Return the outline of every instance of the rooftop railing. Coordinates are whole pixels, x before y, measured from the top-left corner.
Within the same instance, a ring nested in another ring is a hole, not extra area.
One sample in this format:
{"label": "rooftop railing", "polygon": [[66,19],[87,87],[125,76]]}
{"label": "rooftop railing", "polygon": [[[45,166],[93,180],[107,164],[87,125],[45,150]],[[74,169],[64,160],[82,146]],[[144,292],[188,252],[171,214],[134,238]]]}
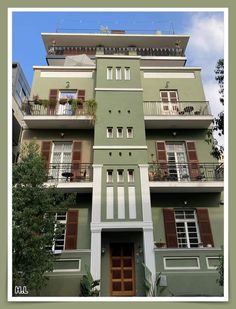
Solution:
{"label": "rooftop railing", "polygon": [[114,47],[94,46],[49,46],[48,51],[48,55],[77,55],[81,54],[94,55],[97,53],[101,53],[107,55],[120,54],[125,55],[129,55],[130,52],[142,56],[184,56],[184,51],[180,48],[161,48],[139,47],[132,46],[128,47]]}
{"label": "rooftop railing", "polygon": [[183,116],[194,116],[211,115],[210,107],[208,101],[179,101],[173,102],[151,101],[145,101],[143,102],[144,114],[146,116],[152,116],[167,115],[178,116],[176,115]]}
{"label": "rooftop railing", "polygon": [[47,180],[49,183],[52,182],[91,182],[93,178],[93,174],[92,163],[50,163],[48,169],[48,176]]}
{"label": "rooftop railing", "polygon": [[170,162],[168,163],[149,163],[149,181],[179,181],[183,182],[200,181],[223,181],[224,173],[224,165],[217,163],[180,163]]}

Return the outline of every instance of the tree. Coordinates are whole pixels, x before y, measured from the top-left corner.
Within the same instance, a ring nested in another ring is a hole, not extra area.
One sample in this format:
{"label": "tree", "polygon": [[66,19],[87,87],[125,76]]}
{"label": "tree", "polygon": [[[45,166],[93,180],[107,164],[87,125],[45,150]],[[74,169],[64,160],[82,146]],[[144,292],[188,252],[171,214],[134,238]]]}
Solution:
{"label": "tree", "polygon": [[55,231],[55,211],[65,211],[75,203],[75,195],[66,196],[54,187],[46,187],[44,183],[46,179],[45,163],[39,153],[39,148],[36,143],[31,142],[23,146],[20,157],[20,161],[13,166],[13,206],[12,212],[13,220],[12,224],[13,230],[13,295],[17,286],[26,286],[29,292],[33,291],[38,295],[41,288],[45,286],[48,279],[45,275],[45,272],[53,271],[53,265],[54,257],[51,249],[54,241],[60,234],[61,230],[60,225]]}
{"label": "tree", "polygon": [[[218,144],[218,143],[217,139],[213,137],[213,131],[217,132],[219,136],[224,135],[224,111],[223,111],[218,114],[218,116],[214,119],[213,124],[213,130],[208,130],[207,135],[207,141],[211,143],[212,145],[212,149],[211,153],[215,158],[220,159],[224,151],[224,147]],[[220,96],[220,101],[224,106],[224,59],[219,59],[216,65],[215,74],[215,78],[218,83],[220,88],[219,92]]]}

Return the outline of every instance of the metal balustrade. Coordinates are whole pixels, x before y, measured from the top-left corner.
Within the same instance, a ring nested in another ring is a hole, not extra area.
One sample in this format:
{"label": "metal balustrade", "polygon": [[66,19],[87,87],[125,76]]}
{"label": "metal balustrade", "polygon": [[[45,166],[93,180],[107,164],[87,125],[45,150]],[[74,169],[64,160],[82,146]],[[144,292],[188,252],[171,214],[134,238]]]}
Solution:
{"label": "metal balustrade", "polygon": [[48,182],[91,182],[93,178],[93,174],[92,163],[50,163],[48,168],[47,181]]}
{"label": "metal balustrade", "polygon": [[208,101],[180,101],[172,102],[152,101],[143,101],[144,116],[158,116],[162,115],[173,116],[202,116],[211,115],[210,107]]}
{"label": "metal balustrade", "polygon": [[223,181],[224,173],[224,168],[223,164],[215,163],[181,163],[170,162],[166,163],[149,163],[149,181],[183,181],[187,182],[196,181]]}

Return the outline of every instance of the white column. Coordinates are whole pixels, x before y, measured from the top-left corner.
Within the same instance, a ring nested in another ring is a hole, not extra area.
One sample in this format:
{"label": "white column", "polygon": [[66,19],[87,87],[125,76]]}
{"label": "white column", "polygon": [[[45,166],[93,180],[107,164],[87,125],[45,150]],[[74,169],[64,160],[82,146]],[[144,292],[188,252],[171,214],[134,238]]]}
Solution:
{"label": "white column", "polygon": [[102,165],[98,164],[94,164],[93,167],[93,187],[92,206],[92,223],[100,223],[101,221],[101,194],[102,184],[101,186],[102,178]]}
{"label": "white column", "polygon": [[91,230],[91,254],[90,267],[90,271],[92,275],[94,280],[100,280],[101,278],[101,229],[99,228],[95,228]]}
{"label": "white column", "polygon": [[151,227],[149,228],[144,228],[143,231],[143,238],[144,256],[144,262],[145,264],[151,272],[152,274],[152,281],[154,284],[156,275],[155,256],[154,247],[153,228]]}
{"label": "white column", "polygon": [[139,164],[140,172],[141,190],[142,205],[143,219],[144,222],[152,222],[151,203],[150,196],[150,192],[148,174],[148,165],[146,164]]}

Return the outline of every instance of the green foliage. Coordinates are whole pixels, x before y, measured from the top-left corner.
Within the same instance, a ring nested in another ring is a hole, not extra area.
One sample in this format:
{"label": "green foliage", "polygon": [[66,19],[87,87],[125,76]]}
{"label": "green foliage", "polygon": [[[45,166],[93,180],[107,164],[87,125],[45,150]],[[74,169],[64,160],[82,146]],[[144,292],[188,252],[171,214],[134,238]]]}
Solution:
{"label": "green foliage", "polygon": [[97,102],[93,99],[86,101],[87,111],[88,109],[88,114],[93,117],[93,121],[97,120],[96,119],[96,118]]}
{"label": "green foliage", "polygon": [[218,277],[217,282],[218,282],[220,286],[224,286],[224,257],[225,256],[221,255],[219,257],[219,266],[217,267],[218,273]]}
{"label": "green foliage", "polygon": [[224,152],[224,148],[218,144],[218,141],[213,137],[213,133],[212,129],[208,129],[207,132],[205,141],[209,144],[211,144],[212,148],[210,154],[218,160],[221,158]]}
{"label": "green foliage", "polygon": [[88,268],[86,266],[86,275],[83,275],[83,276],[80,283],[81,295],[81,296],[86,297],[94,297],[99,296],[99,290],[94,287],[99,286],[100,282],[100,280],[94,280]]}
{"label": "green foliage", "polygon": [[12,254],[13,260],[13,292],[16,285],[25,285],[30,292],[34,291],[37,295],[41,288],[46,285],[47,279],[45,272],[52,271],[54,258],[51,250],[54,240],[61,232],[60,228],[55,231],[54,227],[56,222],[54,213],[59,210],[64,211],[75,203],[75,195],[66,196],[54,187],[47,188],[44,184],[46,177],[45,167],[43,159],[39,154],[39,148],[36,143],[32,142],[23,146],[20,157],[20,161],[13,166],[13,207],[12,211],[13,221],[13,250]]}

